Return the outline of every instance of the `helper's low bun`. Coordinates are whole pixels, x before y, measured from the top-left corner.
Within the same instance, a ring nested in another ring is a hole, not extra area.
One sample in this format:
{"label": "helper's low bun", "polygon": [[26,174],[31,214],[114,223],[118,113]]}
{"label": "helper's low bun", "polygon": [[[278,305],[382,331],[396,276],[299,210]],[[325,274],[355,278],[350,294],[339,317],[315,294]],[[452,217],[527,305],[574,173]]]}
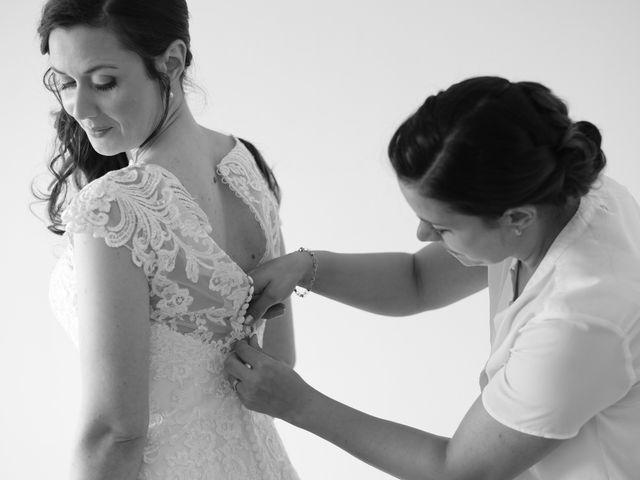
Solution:
{"label": "helper's low bun", "polygon": [[558,150],[558,159],[564,171],[564,181],[563,190],[565,198],[580,197],[586,194],[596,180],[606,164],[606,159],[601,147],[601,135],[597,127],[588,121],[577,121],[570,126]]}

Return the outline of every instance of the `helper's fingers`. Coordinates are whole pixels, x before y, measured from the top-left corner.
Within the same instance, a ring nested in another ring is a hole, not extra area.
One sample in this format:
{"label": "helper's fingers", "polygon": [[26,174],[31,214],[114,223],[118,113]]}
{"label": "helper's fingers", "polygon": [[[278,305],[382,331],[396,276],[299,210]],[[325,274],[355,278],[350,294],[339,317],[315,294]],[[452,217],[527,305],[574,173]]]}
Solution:
{"label": "helper's fingers", "polygon": [[258,339],[257,335],[252,335],[249,339],[249,345],[254,348],[259,349],[260,347],[259,342],[258,344]]}
{"label": "helper's fingers", "polygon": [[255,344],[251,345],[245,339],[236,343],[234,347],[234,352],[241,362],[245,363],[245,369],[247,364],[254,368],[259,366],[266,355],[262,351],[256,340]]}
{"label": "helper's fingers", "polygon": [[286,312],[286,308],[284,303],[278,303],[268,308],[261,318],[252,316],[249,312],[245,318],[245,325],[258,328],[260,320],[268,320],[282,316]]}
{"label": "helper's fingers", "polygon": [[286,308],[284,303],[280,302],[280,303],[275,304],[268,308],[264,314],[262,318],[267,319],[271,319],[276,318],[281,316],[286,312]]}
{"label": "helper's fingers", "polygon": [[259,294],[268,286],[271,280],[270,276],[264,266],[271,262],[267,262],[267,263],[259,266],[248,272],[248,275],[251,277],[253,286],[256,293]]}
{"label": "helper's fingers", "polygon": [[252,374],[252,370],[248,368],[244,362],[234,353],[232,353],[226,358],[224,366],[226,373],[232,377],[237,379],[241,381],[246,380],[248,376]]}
{"label": "helper's fingers", "polygon": [[281,302],[282,300],[273,295],[266,289],[264,292],[256,294],[254,296],[247,311],[247,315],[251,317],[251,319],[259,319],[263,318],[267,310],[271,307]]}

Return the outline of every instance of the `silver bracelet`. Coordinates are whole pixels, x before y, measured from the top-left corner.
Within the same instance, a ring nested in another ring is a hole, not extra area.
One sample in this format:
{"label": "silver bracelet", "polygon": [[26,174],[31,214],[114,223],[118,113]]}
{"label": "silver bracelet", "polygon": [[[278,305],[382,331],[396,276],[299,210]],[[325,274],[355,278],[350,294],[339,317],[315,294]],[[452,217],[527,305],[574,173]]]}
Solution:
{"label": "silver bracelet", "polygon": [[301,246],[298,250],[300,252],[304,252],[308,253],[311,257],[312,261],[312,277],[307,288],[301,287],[298,286],[294,287],[294,292],[297,296],[302,298],[308,294],[311,290],[315,282],[317,273],[318,264],[316,255],[311,251]]}

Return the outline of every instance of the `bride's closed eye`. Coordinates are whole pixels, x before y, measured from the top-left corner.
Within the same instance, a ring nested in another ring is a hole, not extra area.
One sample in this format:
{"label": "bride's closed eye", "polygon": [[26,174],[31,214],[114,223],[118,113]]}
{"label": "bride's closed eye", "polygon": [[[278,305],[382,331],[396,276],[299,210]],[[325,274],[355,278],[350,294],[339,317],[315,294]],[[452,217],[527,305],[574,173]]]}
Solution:
{"label": "bride's closed eye", "polygon": [[[109,81],[104,83],[93,82],[93,87],[100,91],[107,91],[112,89],[116,87],[117,83],[115,79]],[[56,82],[58,90],[61,91],[67,90],[76,87],[76,80],[57,80]]]}
{"label": "bride's closed eye", "polygon": [[99,90],[103,91],[110,90],[116,87],[117,83],[116,83],[115,79],[107,83],[99,84],[94,84],[94,87]]}

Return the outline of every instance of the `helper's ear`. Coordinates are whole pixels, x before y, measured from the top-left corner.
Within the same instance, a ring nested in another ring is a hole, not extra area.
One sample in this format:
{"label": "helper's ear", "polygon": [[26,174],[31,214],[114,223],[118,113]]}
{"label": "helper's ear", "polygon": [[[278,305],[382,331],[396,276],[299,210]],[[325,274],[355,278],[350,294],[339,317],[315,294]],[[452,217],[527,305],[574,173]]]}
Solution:
{"label": "helper's ear", "polygon": [[508,229],[513,230],[518,235],[522,234],[525,230],[539,218],[538,208],[533,205],[524,205],[517,207],[511,208],[505,211],[499,220],[500,225]]}

